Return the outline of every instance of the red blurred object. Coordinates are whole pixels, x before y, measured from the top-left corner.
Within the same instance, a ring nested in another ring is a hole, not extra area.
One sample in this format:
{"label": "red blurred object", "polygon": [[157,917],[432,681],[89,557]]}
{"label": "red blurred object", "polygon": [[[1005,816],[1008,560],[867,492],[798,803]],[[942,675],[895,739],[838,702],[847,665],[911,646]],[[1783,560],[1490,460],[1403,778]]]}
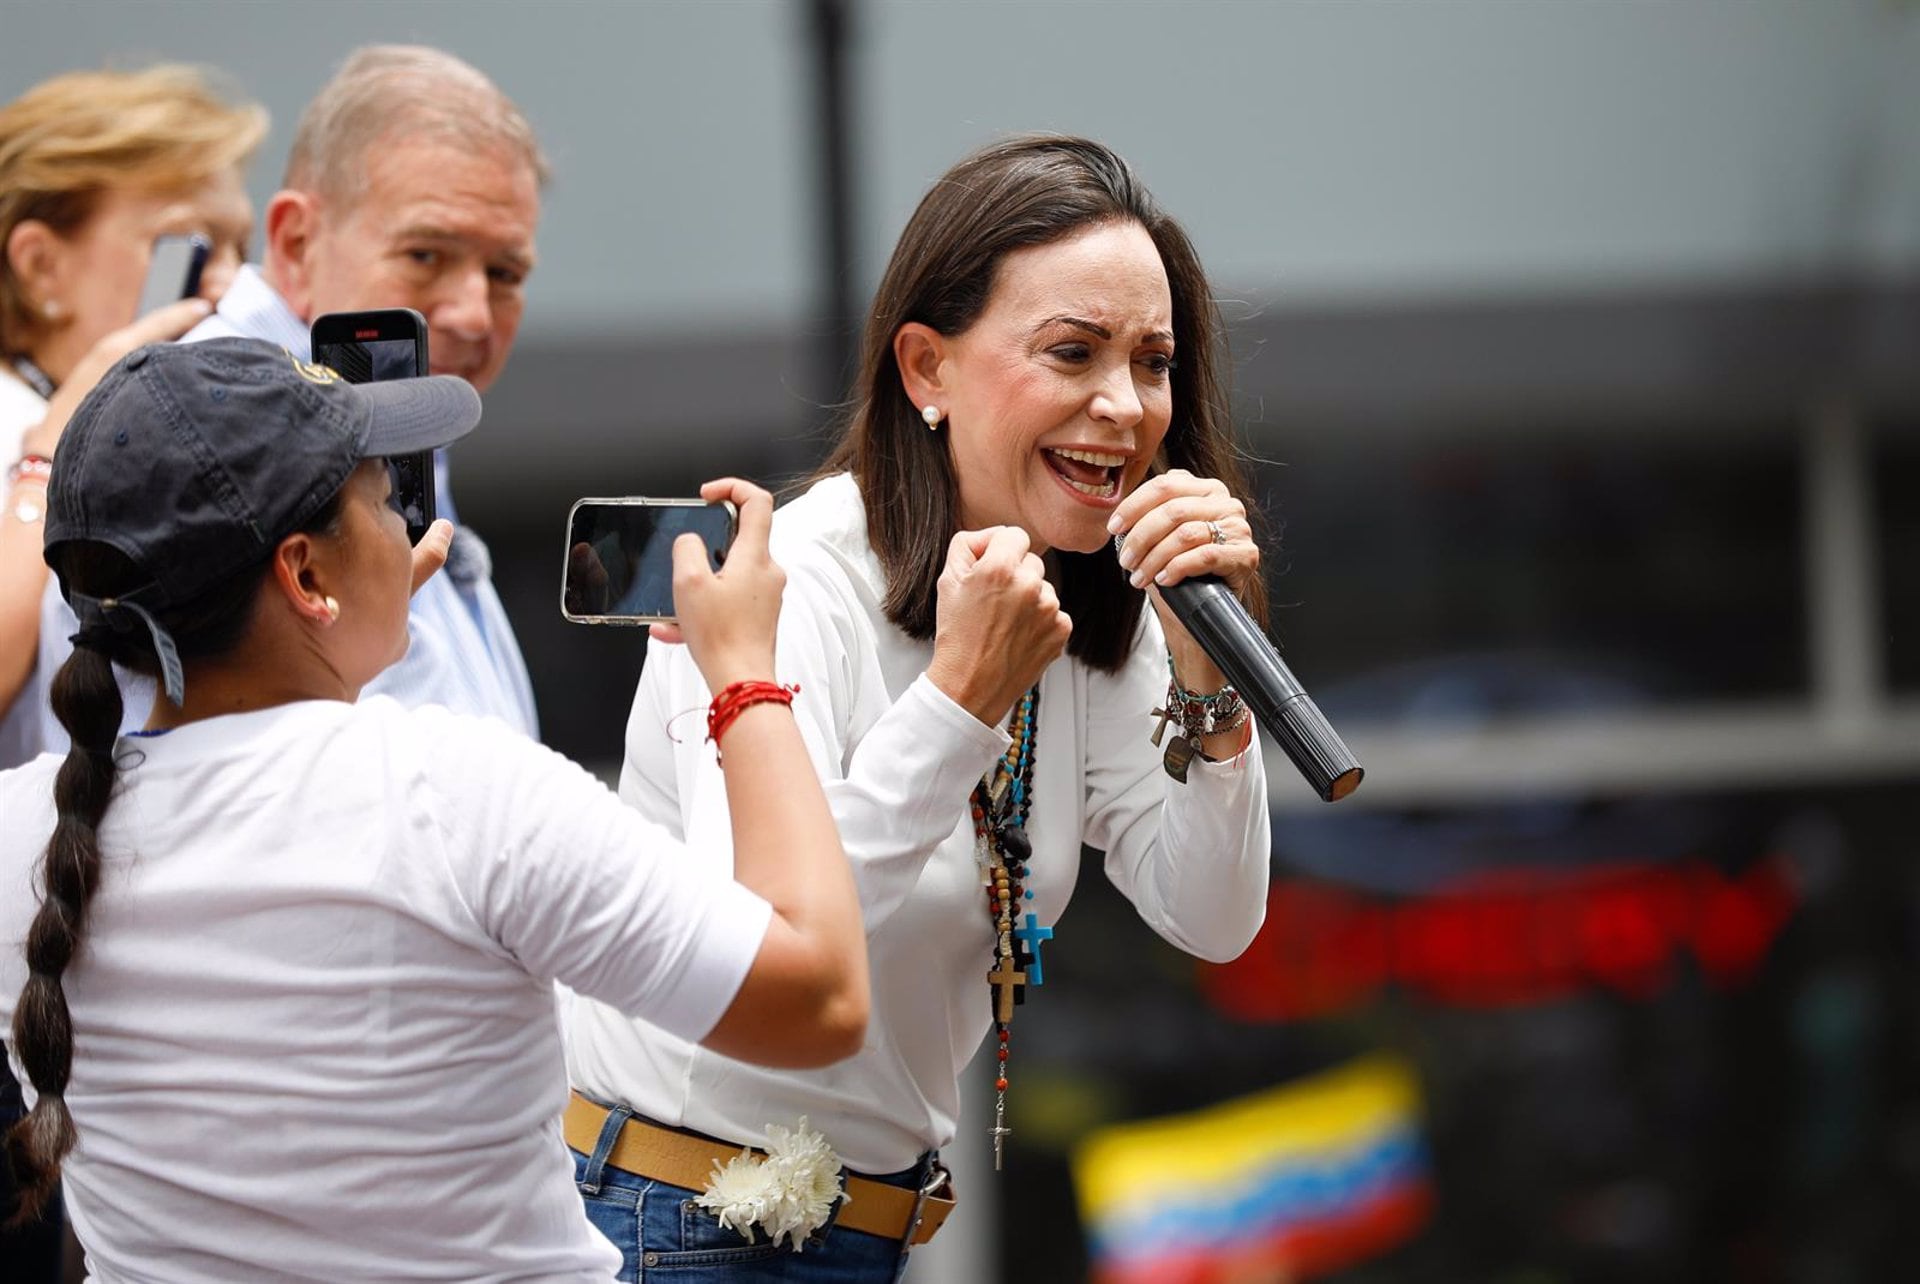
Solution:
{"label": "red blurred object", "polygon": [[1750,976],[1790,918],[1799,900],[1787,860],[1776,855],[1731,876],[1709,862],[1619,863],[1564,872],[1505,874],[1416,898],[1372,896],[1305,879],[1279,882],[1272,888],[1266,924],[1249,949],[1232,963],[1200,966],[1201,988],[1220,1011],[1241,1021],[1272,1022],[1325,1016],[1369,1002],[1385,985],[1398,985],[1436,1002],[1471,1008],[1502,1008],[1550,1001],[1591,985],[1635,998],[1649,998],[1670,983],[1678,956],[1688,951],[1711,982],[1726,987]]}

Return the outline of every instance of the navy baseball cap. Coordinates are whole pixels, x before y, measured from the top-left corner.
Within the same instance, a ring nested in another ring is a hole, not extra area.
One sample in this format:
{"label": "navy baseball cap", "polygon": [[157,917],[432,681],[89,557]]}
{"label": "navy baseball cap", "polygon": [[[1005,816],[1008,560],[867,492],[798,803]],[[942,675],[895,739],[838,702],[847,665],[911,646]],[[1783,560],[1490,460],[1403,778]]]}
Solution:
{"label": "navy baseball cap", "polygon": [[58,571],[59,553],[69,542],[90,541],[111,546],[131,560],[148,579],[114,598],[93,599],[62,581],[62,590],[85,630],[103,623],[122,631],[143,625],[153,634],[168,695],[178,705],[184,688],[173,643],[150,613],[190,601],[241,571],[264,562],[278,543],[320,513],[363,460],[447,446],[477,426],[482,410],[477,392],[458,376],[433,376],[351,385],[327,367],[299,360],[277,345],[246,338],[220,338],[194,343],[149,345],[119,360],[83,400],[61,438],[49,483],[44,532],[46,561]]}

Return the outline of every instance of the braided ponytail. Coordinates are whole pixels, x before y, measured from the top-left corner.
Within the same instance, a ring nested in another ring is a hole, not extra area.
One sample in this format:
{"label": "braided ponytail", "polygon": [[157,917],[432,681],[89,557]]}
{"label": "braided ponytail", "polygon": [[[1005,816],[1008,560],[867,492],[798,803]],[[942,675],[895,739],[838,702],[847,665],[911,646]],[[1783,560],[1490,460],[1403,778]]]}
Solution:
{"label": "braided ponytail", "polygon": [[57,1185],[61,1161],[76,1143],[75,1127],[64,1097],[72,1066],[73,1030],[62,977],[83,943],[90,903],[100,880],[99,826],[110,802],[116,773],[113,751],[123,712],[122,698],[107,655],[86,646],[76,648],[54,677],[51,705],[72,740],[68,755],[56,774],[55,797],[58,819],[45,856],[43,901],[31,924],[25,950],[29,973],[15,1012],[11,1033],[15,1050],[38,1097],[33,1107],[7,1134],[6,1150],[21,1190],[14,1221],[21,1224],[35,1217]]}
{"label": "braided ponytail", "polygon": [[[29,974],[16,1006],[12,1026],[13,1047],[36,1094],[35,1105],[6,1133],[5,1150],[19,1187],[19,1203],[7,1225],[19,1226],[35,1217],[57,1185],[61,1162],[77,1142],[75,1123],[64,1099],[74,1059],[74,1028],[62,978],[84,945],[89,907],[101,880],[100,826],[111,801],[118,768],[113,754],[125,709],[113,668],[117,664],[151,677],[159,666],[145,631],[119,632],[97,625],[78,636],[80,642],[53,678],[50,705],[69,735],[71,747],[55,778],[56,825],[45,855],[42,903],[30,926],[25,951]],[[158,612],[184,661],[227,655],[244,637],[269,567],[263,562],[190,601]],[[144,578],[133,561],[105,544],[75,542],[60,552],[60,580],[98,597],[124,591]],[[336,492],[299,530],[338,536],[342,495]]]}

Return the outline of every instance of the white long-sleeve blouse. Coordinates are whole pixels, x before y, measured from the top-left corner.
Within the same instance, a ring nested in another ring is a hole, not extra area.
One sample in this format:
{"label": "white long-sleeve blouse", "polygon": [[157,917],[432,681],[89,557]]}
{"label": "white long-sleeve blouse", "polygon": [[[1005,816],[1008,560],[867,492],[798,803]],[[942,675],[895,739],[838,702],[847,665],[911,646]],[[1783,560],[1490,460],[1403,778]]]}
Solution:
{"label": "white long-sleeve blouse", "polygon": [[[794,709],[852,861],[868,931],[874,1005],[864,1048],[826,1070],[780,1071],[748,1066],[584,999],[571,1011],[570,1068],[576,1087],[606,1102],[624,1102],[653,1119],[747,1145],[804,1114],[855,1171],[893,1173],[953,1138],[959,1112],[959,1074],[992,1027],[988,982],[994,950],[969,807],[970,791],[1010,743],[1006,730],[982,725],[924,678],[933,644],[906,637],[883,614],[884,574],[868,543],[856,484],[844,475],[823,480],[775,514],[773,553],[789,576],[779,624],[777,678],[801,686]],[[1058,930],[1044,955],[1073,950],[1072,924],[1060,925],[1084,845],[1104,853],[1106,874],[1156,932],[1185,951],[1218,961],[1247,947],[1265,915],[1270,835],[1259,741],[1230,762],[1194,761],[1186,785],[1170,780],[1149,737],[1167,687],[1166,647],[1156,616],[1144,609],[1131,656],[1118,674],[1102,674],[1063,656],[1041,678],[1028,834],[1033,846],[1025,913]],[[684,840],[691,857],[732,867],[724,782],[703,731],[708,692],[684,647],[655,645],[644,669],[628,725],[621,797]],[[1032,987],[1013,1024],[1016,1059],[1020,1020],[1044,1019],[1048,988]]]}

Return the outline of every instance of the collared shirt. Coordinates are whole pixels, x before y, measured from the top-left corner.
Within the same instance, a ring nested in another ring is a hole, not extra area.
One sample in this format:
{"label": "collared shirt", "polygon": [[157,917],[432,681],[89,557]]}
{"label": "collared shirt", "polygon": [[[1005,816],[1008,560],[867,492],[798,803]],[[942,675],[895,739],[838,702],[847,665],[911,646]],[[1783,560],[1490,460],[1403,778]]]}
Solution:
{"label": "collared shirt", "polygon": [[[766,1124],[792,1125],[804,1114],[856,1172],[896,1172],[953,1138],[959,1111],[959,1074],[989,1032],[995,936],[986,916],[969,793],[1010,742],[1006,731],[981,724],[924,676],[933,644],[909,638],[884,616],[885,573],[867,542],[861,499],[851,478],[827,478],[775,515],[772,548],[787,577],[777,635],[776,674],[800,687],[792,708],[826,793],[859,889],[870,959],[872,1006],[865,1046],[854,1057],[822,1070],[773,1070],[741,1063],[581,997],[570,1011],[569,1072],[588,1095],[739,1144],[763,1144]],[[1179,948],[1216,961],[1239,955],[1264,921],[1270,837],[1259,742],[1229,762],[1193,761],[1186,785],[1171,782],[1149,737],[1167,686],[1167,652],[1157,617],[1146,609],[1122,670],[1103,674],[1063,655],[1041,677],[1027,830],[1033,852],[1021,914],[1048,928],[1058,924],[1074,886],[1084,844],[1103,852],[1105,873],[1153,930]],[[684,842],[687,857],[731,872],[732,849],[724,783],[711,745],[672,724],[680,711],[705,707],[709,696],[684,646],[651,645],[628,727],[621,796]],[[1049,992],[1030,992],[1021,1021],[1046,1021]],[[1070,922],[1041,952],[1074,950]]]}
{"label": "collared shirt", "polygon": [[244,264],[239,269],[214,313],[199,323],[184,336],[184,341],[194,342],[219,337],[241,337],[265,340],[282,346],[303,360],[310,359],[309,326],[265,280],[253,264]]}
{"label": "collared shirt", "polygon": [[[537,720],[529,676],[505,611],[489,579],[490,561],[483,544],[469,528],[459,527],[447,568],[432,578],[412,599],[409,620],[410,645],[406,655],[364,687],[362,695],[387,694],[408,707],[437,703],[459,713],[495,717],[527,735],[537,737]],[[251,337],[278,344],[303,361],[311,358],[308,326],[250,264],[242,267],[215,312],[187,333],[184,342],[225,336]],[[64,752],[68,741],[47,705],[52,676],[70,651],[77,620],[59,593],[57,581],[50,580],[43,602],[38,669],[21,699],[33,698],[43,714],[43,744],[48,751]],[[155,695],[152,682],[130,675],[123,684],[127,715],[122,727],[143,726]],[[436,486],[444,516],[453,516],[444,452],[436,453]]]}

